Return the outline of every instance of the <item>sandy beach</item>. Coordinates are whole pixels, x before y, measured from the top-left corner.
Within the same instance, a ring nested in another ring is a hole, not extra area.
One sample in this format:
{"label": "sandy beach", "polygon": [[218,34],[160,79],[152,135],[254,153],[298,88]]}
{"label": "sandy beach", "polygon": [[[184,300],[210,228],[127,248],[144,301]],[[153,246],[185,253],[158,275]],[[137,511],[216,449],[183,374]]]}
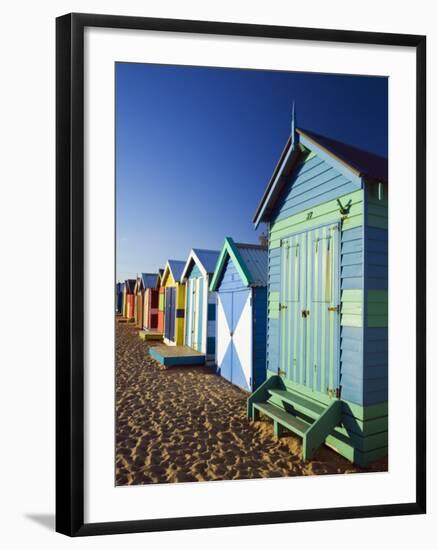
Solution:
{"label": "sandy beach", "polygon": [[147,344],[139,339],[136,328],[131,324],[116,323],[116,485],[222,480],[378,471],[387,470],[387,460],[379,460],[366,469],[358,468],[324,445],[319,449],[311,461],[302,461],[300,439],[290,434],[275,440],[270,420],[249,423],[246,417],[246,394],[205,367],[163,368],[147,355]]}

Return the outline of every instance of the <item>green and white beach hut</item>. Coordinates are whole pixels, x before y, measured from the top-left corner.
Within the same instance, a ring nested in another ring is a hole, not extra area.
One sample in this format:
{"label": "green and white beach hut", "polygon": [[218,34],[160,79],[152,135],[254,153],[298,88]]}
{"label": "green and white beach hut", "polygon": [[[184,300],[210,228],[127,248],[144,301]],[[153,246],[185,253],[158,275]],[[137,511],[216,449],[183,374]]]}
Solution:
{"label": "green and white beach hut", "polygon": [[272,418],[277,436],[285,428],[303,437],[303,457],[309,459],[319,446],[325,443],[350,460],[362,466],[387,454],[388,448],[388,204],[388,176],[386,159],[309,131],[295,128],[293,120],[291,133],[254,216],[255,228],[261,223],[267,224],[269,245],[267,364],[267,380],[248,400],[248,416],[253,419],[262,413]]}

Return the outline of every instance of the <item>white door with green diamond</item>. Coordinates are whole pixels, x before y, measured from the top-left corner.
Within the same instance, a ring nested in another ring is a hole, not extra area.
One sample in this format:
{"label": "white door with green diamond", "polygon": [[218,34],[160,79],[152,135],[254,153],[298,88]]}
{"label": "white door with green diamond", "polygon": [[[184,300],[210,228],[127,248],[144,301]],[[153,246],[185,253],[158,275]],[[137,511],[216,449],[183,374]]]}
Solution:
{"label": "white door with green diamond", "polygon": [[312,391],[334,396],[339,395],[339,382],[340,304],[340,226],[336,223],[323,226],[282,239],[281,244],[280,297],[279,313],[280,327],[279,347],[280,367],[281,374],[291,381]]}

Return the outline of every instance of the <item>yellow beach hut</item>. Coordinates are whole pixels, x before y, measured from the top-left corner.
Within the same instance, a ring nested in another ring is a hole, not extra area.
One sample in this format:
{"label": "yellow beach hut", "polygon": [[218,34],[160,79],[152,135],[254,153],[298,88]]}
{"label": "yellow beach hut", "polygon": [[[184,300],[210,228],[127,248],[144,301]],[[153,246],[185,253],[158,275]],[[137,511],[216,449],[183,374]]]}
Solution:
{"label": "yellow beach hut", "polygon": [[164,303],[164,343],[168,345],[182,345],[184,338],[185,302],[185,284],[181,282],[181,276],[185,265],[185,261],[168,260],[162,278],[161,285],[164,289],[165,302]]}

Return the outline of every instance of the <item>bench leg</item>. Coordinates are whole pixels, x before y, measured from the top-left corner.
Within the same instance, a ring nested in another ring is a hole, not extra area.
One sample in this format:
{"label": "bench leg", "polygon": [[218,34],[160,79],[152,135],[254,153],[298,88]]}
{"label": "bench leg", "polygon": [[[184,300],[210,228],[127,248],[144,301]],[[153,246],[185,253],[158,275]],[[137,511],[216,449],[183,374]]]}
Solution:
{"label": "bench leg", "polygon": [[260,413],[258,409],[257,410],[253,404],[252,407],[252,420],[254,421],[258,421],[260,418]]}
{"label": "bench leg", "polygon": [[283,427],[275,420],[273,421],[274,433],[275,437],[278,438],[283,434]]}

